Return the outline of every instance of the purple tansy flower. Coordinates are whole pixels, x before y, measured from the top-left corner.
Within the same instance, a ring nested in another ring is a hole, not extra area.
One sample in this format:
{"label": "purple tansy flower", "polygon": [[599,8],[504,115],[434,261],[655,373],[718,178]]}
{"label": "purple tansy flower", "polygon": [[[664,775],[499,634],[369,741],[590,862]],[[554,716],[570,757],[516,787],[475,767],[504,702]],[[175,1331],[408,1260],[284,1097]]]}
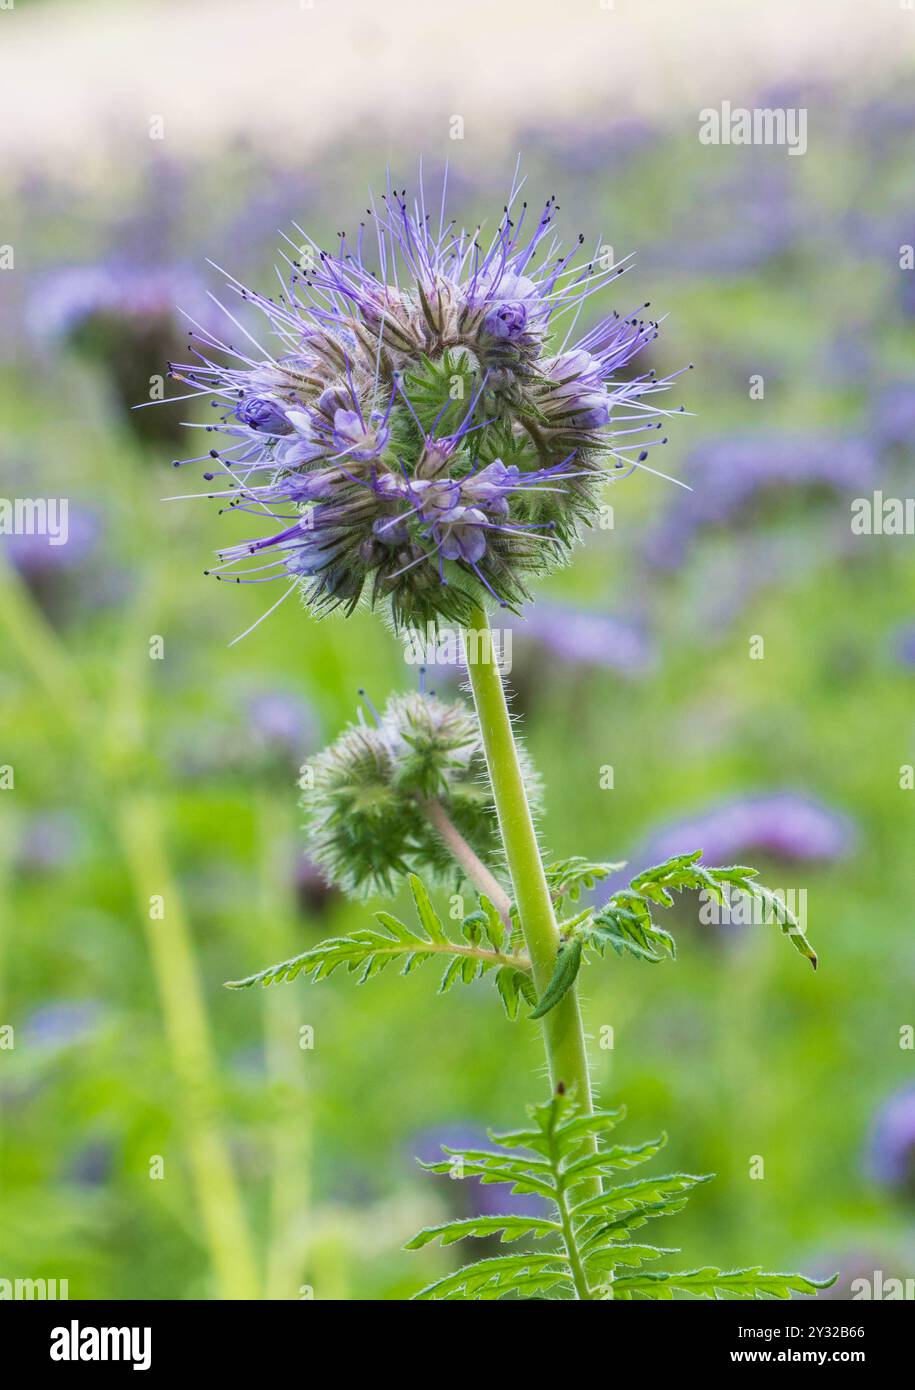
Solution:
{"label": "purple tansy flower", "polygon": [[172,374],[218,406],[226,447],[211,450],[206,480],[232,507],[278,523],[272,534],[223,549],[212,573],[239,582],[289,581],[316,611],[342,606],[349,613],[362,598],[389,609],[397,625],[466,620],[486,595],[514,609],[527,597],[526,579],[562,563],[584,524],[597,516],[604,483],[644,465],[665,411],[649,411],[650,397],[670,384],[653,373],[629,374],[631,360],[657,336],[657,323],[636,313],[611,315],[576,343],[567,342],[582,304],[621,272],[620,266],[582,260],[578,244],[564,253],[554,235],[555,199],[534,217],[515,186],[489,244],[444,217],[445,187],[432,215],[422,182],[415,202],[393,188],[334,254],[317,248],[300,227],[285,292],[276,300],[248,291],[233,279],[229,288],[265,319],[276,354],[257,348],[249,330],[236,348],[237,319],[230,313],[226,333],[194,329],[191,361],[172,365]]}
{"label": "purple tansy flower", "polygon": [[880,1184],[897,1190],[910,1196],[915,1196],[915,1086],[908,1086],[898,1091],[887,1100],[877,1114],[868,1144],[867,1167],[870,1174]]}
{"label": "purple tansy flower", "polygon": [[807,797],[790,791],[765,795],[738,798],[713,806],[708,810],[670,825],[654,834],[636,856],[637,868],[660,862],[670,857],[702,848],[705,861],[720,864],[732,863],[754,854],[790,862],[830,862],[841,858],[849,852],[855,838],[853,826],[847,817]]}

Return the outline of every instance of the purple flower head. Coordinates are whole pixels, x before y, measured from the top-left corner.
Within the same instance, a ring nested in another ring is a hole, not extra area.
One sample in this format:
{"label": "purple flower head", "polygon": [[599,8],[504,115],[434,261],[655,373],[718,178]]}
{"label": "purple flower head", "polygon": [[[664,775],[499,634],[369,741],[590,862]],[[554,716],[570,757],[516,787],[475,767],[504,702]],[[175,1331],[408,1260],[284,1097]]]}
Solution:
{"label": "purple flower head", "polygon": [[877,1114],[869,1140],[867,1156],[867,1169],[876,1182],[915,1198],[915,1086],[908,1086],[898,1091],[886,1101]]}
{"label": "purple flower head", "polygon": [[234,508],[275,523],[273,533],[223,550],[212,573],[241,582],[291,581],[315,612],[341,606],[350,613],[362,598],[390,611],[397,625],[467,620],[481,599],[515,609],[528,596],[527,580],[564,562],[581,529],[598,514],[603,485],[644,465],[665,411],[649,411],[650,399],[670,383],[649,371],[632,377],[628,364],[657,334],[657,324],[636,314],[611,314],[577,343],[567,342],[583,304],[622,272],[620,267],[581,256],[580,241],[566,252],[555,237],[555,199],[534,216],[515,185],[489,243],[445,218],[445,187],[431,210],[422,180],[415,201],[393,187],[369,209],[354,240],[342,234],[336,251],[321,250],[298,228],[285,294],[272,300],[230,281],[246,312],[263,316],[276,354],[257,348],[256,335],[230,314],[225,332],[193,331],[191,361],[171,365],[172,375],[223,409],[224,448],[210,450],[207,477]]}

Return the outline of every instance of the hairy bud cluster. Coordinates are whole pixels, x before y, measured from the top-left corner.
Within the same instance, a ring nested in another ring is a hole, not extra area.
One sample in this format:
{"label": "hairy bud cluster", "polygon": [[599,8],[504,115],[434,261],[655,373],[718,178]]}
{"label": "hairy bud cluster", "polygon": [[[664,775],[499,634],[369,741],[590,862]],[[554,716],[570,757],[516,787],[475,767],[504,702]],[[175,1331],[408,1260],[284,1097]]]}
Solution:
{"label": "hairy bud cluster", "polygon": [[[361,718],[346,728],[335,742],[305,765],[303,804],[312,855],[330,880],[350,894],[394,893],[398,879],[412,870],[439,880],[456,877],[452,855],[428,817],[427,803],[436,801],[456,830],[490,869],[501,863],[500,841],[478,726],[473,712],[462,702],[448,704],[426,694],[394,695],[372,724]],[[532,792],[536,792],[536,779],[527,770],[527,781]]]}
{"label": "hairy bud cluster", "polygon": [[210,482],[220,478],[230,505],[274,523],[271,533],[224,549],[212,573],[243,583],[284,577],[300,588],[312,610],[353,610],[362,598],[391,612],[396,625],[465,620],[486,596],[514,609],[527,595],[528,578],[564,562],[582,524],[594,518],[603,484],[641,465],[648,454],[643,432],[662,428],[644,399],[668,384],[651,373],[623,375],[632,358],[657,335],[657,323],[638,314],[606,318],[571,348],[565,343],[585,301],[621,272],[619,265],[575,264],[579,247],[564,255],[552,234],[556,206],[551,198],[527,235],[530,215],[515,186],[488,249],[474,235],[426,214],[424,191],[411,209],[394,189],[369,213],[375,235],[362,223],[355,247],[343,235],[336,255],[307,243],[292,262],[288,286],[279,302],[231,285],[265,317],[279,351],[248,357],[248,330],[238,366],[222,361],[236,350],[207,330],[193,334],[195,362],[170,366],[173,376],[214,397],[229,445],[211,452]]}

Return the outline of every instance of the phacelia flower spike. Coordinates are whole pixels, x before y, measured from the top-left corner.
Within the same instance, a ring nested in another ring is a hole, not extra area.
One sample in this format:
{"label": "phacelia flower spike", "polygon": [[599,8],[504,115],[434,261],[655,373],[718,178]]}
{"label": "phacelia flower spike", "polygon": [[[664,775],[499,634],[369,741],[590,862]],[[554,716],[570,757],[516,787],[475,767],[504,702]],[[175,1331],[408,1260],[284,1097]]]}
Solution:
{"label": "phacelia flower spike", "polygon": [[584,304],[624,270],[605,253],[583,259],[579,241],[565,252],[554,234],[556,203],[551,197],[538,215],[521,200],[518,178],[492,235],[460,229],[445,216],[445,187],[429,212],[421,177],[416,200],[393,188],[368,210],[354,243],[341,232],[337,252],[322,251],[298,228],[277,300],[248,290],[230,277],[230,289],[266,320],[269,349],[226,309],[233,343],[198,325],[191,336],[191,362],[171,365],[171,374],[220,408],[225,445],[204,455],[212,495],[269,523],[270,533],[224,548],[211,571],[221,579],[257,583],[277,578],[300,590],[312,611],[353,610],[361,599],[387,610],[397,625],[463,620],[486,598],[513,609],[528,595],[528,580],[564,562],[582,527],[598,513],[603,485],[644,464],[669,411],[652,409],[651,398],[672,380],[628,370],[633,358],[657,336],[658,326],[643,310],[605,318],[576,342],[572,340]]}

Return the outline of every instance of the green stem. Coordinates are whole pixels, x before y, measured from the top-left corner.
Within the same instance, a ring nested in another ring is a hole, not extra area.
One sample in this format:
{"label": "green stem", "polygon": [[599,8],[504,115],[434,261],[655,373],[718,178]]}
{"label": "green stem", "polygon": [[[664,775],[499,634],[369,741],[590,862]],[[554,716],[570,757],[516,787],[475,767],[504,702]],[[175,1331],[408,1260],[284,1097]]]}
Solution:
{"label": "green stem", "polygon": [[559,1184],[556,1194],[556,1202],[560,1217],[563,1240],[569,1260],[576,1297],[580,1301],[593,1300],[587,1277],[580,1255],[564,1187]]}
{"label": "green stem", "polygon": [[428,799],[420,802],[424,813],[468,879],[494,906],[506,925],[510,924],[510,900],[500,884],[453,824],[439,801],[434,799]]}
{"label": "green stem", "polygon": [[[465,636],[466,658],[506,857],[538,994],[542,996],[553,974],[560,940],[516,748],[502,680],[485,611],[477,605]],[[592,1110],[588,1063],[577,993],[573,987],[543,1019],[543,1033],[553,1090],[561,1083],[568,1089],[575,1088],[576,1098],[587,1114]]]}
{"label": "green stem", "polygon": [[[178,1102],[182,1106],[188,1154],[201,1221],[211,1255],[218,1297],[228,1300],[252,1300],[260,1297],[260,1283],[241,1193],[229,1147],[223,1129],[218,1079],[203,991],[199,978],[192,935],[166,854],[163,820],[155,795],[138,793],[123,799],[119,809],[119,828],[144,924],[163,1013],[166,1034],[176,1076]],[[163,914],[157,921],[150,918],[150,902],[155,895],[162,898]]]}

